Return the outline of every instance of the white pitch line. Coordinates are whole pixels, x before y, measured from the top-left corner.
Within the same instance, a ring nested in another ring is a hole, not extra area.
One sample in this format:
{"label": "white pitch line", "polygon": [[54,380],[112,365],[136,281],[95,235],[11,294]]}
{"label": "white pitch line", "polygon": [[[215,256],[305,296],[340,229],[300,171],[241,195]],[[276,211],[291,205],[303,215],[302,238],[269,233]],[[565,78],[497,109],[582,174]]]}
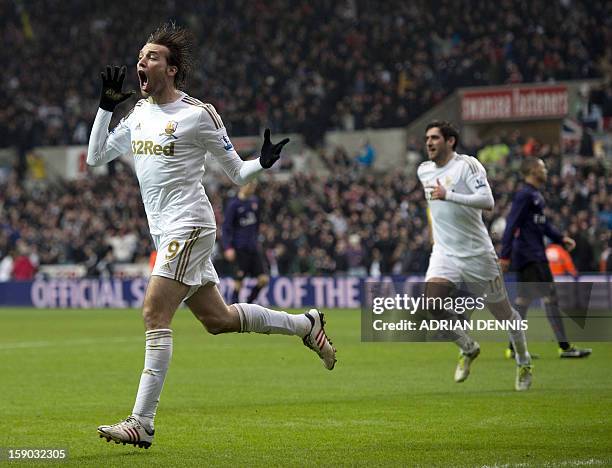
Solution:
{"label": "white pitch line", "polygon": [[546,465],[549,466],[556,466],[554,467],[561,466],[584,466],[603,465],[607,463],[603,460],[591,459],[585,460],[572,460],[562,461],[558,463]]}
{"label": "white pitch line", "polygon": [[33,348],[56,347],[87,345],[109,343],[138,342],[142,342],[142,337],[116,337],[112,338],[86,339],[88,338],[70,340],[54,341],[31,341],[7,343],[0,343],[0,351],[4,350],[23,349]]}
{"label": "white pitch line", "polygon": [[539,463],[535,465],[529,462],[496,464],[490,465],[483,465],[478,468],[520,468],[536,466],[539,467],[554,468],[562,466],[589,466],[604,465],[608,463],[603,460],[594,459],[579,460],[567,460],[552,462]]}

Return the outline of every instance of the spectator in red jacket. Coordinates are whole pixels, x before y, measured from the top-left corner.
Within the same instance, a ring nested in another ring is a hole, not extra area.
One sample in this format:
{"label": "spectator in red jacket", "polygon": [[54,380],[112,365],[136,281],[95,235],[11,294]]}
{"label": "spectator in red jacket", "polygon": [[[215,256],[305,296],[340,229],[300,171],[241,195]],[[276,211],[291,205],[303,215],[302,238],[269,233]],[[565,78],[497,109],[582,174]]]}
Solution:
{"label": "spectator in red jacket", "polygon": [[30,280],[34,278],[35,268],[28,256],[24,255],[20,255],[15,258],[13,268],[13,279],[18,280]]}
{"label": "spectator in red jacket", "polygon": [[27,245],[21,241],[17,241],[17,254],[14,258],[12,276],[14,280],[21,281],[29,280],[33,279],[36,269],[36,268],[29,256],[29,249]]}

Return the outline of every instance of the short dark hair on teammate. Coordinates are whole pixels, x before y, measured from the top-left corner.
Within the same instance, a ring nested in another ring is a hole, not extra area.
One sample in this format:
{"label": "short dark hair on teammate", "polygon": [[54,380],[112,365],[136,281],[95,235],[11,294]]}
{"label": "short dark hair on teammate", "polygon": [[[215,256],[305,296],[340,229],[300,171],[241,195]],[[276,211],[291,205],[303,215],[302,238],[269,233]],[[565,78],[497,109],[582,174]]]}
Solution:
{"label": "short dark hair on teammate", "polygon": [[194,38],[191,32],[181,27],[178,27],[173,21],[162,25],[148,37],[147,43],[150,43],[164,46],[169,49],[168,64],[177,67],[177,73],[175,76],[175,85],[177,89],[182,89],[185,85],[187,78],[193,66],[193,50]]}
{"label": "short dark hair on teammate", "polygon": [[520,171],[522,175],[524,178],[530,175],[532,171],[535,167],[539,165],[539,163],[540,159],[535,157],[527,157],[525,158],[524,158],[521,164]]}
{"label": "short dark hair on teammate", "polygon": [[453,124],[447,121],[437,121],[437,120],[429,123],[426,128],[425,132],[432,128],[439,128],[439,129],[445,140],[447,140],[451,137],[455,137],[455,141],[453,145],[453,150],[455,150],[459,141],[459,133],[457,129],[453,125]]}

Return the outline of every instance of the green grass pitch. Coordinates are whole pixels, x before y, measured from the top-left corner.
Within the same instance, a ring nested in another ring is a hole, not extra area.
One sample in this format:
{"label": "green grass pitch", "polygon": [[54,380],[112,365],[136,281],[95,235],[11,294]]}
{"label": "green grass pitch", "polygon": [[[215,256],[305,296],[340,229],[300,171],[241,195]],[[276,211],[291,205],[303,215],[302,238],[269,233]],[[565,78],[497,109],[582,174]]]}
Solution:
{"label": "green grass pitch", "polygon": [[503,358],[504,343],[482,343],[483,351],[466,383],[456,385],[452,380],[457,351],[451,343],[361,343],[359,311],[327,310],[328,332],[338,349],[338,364],[333,372],[326,371],[318,358],[295,337],[251,335],[209,336],[187,310],[180,310],[174,320],[174,354],[156,420],[156,437],[149,451],[107,442],[96,435],[96,425],[117,422],[130,414],[143,362],[144,334],[138,310],[56,310],[0,309],[0,447],[68,448],[69,461],[59,466],[434,466],[612,466],[612,343],[593,343],[594,354],[586,360],[560,360],[553,342],[533,342],[530,349],[543,357],[536,364],[533,388],[524,394],[513,391],[514,365]]}

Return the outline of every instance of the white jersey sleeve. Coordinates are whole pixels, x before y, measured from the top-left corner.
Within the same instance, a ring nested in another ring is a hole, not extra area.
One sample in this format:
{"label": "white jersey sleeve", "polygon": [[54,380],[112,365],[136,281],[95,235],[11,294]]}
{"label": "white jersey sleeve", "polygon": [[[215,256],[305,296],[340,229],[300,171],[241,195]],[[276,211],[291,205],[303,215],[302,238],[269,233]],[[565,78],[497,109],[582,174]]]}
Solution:
{"label": "white jersey sleeve", "polygon": [[120,122],[110,133],[108,129],[113,113],[99,108],[94,121],[89,141],[87,157],[87,164],[93,166],[99,166],[107,163],[131,151],[131,144],[130,129],[127,121],[132,114],[132,111],[125,117]]}
{"label": "white jersey sleeve", "polygon": [[217,159],[228,176],[236,185],[243,185],[247,183],[263,170],[258,158],[254,160],[247,161],[243,161],[235,150],[229,138],[225,127],[220,117],[213,106],[209,104],[204,104],[200,115],[197,138],[198,144],[205,150],[209,152]]}
{"label": "white jersey sleeve", "polygon": [[462,177],[465,181],[465,187],[472,192],[465,194],[452,191],[448,191],[446,195],[446,200],[463,205],[475,208],[486,209],[493,209],[494,205],[494,200],[492,192],[488,182],[485,167],[476,159],[462,154],[457,156],[464,159],[464,163],[462,171]]}

